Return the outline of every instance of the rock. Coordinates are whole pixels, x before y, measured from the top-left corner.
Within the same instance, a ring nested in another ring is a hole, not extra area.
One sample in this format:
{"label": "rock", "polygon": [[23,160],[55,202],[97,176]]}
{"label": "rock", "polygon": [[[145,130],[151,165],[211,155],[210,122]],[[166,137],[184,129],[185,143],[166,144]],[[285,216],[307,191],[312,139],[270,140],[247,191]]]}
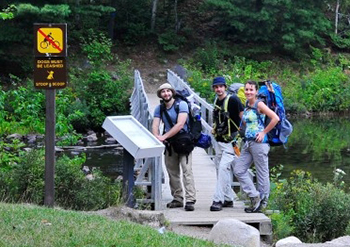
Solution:
{"label": "rock", "polygon": [[108,144],[113,144],[118,142],[112,137],[107,137],[109,138],[106,138],[105,142]]}
{"label": "rock", "polygon": [[83,171],[85,175],[91,174],[90,168],[87,166],[83,166],[82,171]]}
{"label": "rock", "polygon": [[65,150],[59,147],[55,146],[55,152],[62,152]]}
{"label": "rock", "polygon": [[331,241],[325,242],[328,243],[329,243],[342,246],[350,246],[350,236],[342,236],[344,237],[340,237],[336,239],[334,239]]}
{"label": "rock", "polygon": [[90,130],[86,133],[89,135],[91,135],[95,134],[96,136],[96,133],[94,131]]}
{"label": "rock", "polygon": [[37,138],[37,136],[32,134],[30,134],[26,136],[27,142],[29,144],[34,144],[36,142]]}
{"label": "rock", "polygon": [[133,209],[128,207],[123,206],[121,207],[112,207],[102,210],[96,211],[95,214],[103,215],[114,219],[122,220],[126,220],[140,224],[145,225],[147,225],[154,228],[159,228],[165,225],[166,221],[165,217],[163,213],[158,211],[140,210]]}
{"label": "rock", "polygon": [[88,142],[96,142],[98,139],[96,133],[94,133],[89,135],[86,137],[86,138]]}
{"label": "rock", "polygon": [[281,247],[287,244],[298,244],[303,242],[296,237],[294,236],[289,236],[289,237],[278,240],[275,245],[277,247]]}
{"label": "rock", "polygon": [[238,245],[246,247],[260,247],[260,235],[259,231],[255,228],[235,219],[225,219],[217,222],[214,226],[210,232],[209,236],[209,240],[210,240],[217,244],[221,244]]}
{"label": "rock", "polygon": [[13,140],[14,139],[22,140],[23,138],[23,136],[17,133],[9,135],[8,134],[7,139]]}
{"label": "rock", "polygon": [[94,180],[94,178],[93,174],[89,173],[91,174],[86,175],[86,179],[92,181],[90,180]]}
{"label": "rock", "polygon": [[187,74],[187,70],[183,67],[182,66],[177,64],[173,69],[173,72],[177,74],[180,78],[186,81],[188,76]]}

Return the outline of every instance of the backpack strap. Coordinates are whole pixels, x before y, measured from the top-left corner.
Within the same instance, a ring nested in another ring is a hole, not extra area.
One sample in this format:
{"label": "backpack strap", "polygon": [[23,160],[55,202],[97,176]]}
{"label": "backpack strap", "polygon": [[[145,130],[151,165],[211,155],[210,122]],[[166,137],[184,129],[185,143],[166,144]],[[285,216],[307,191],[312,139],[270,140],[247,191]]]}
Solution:
{"label": "backpack strap", "polygon": [[263,125],[265,126],[264,120],[263,122],[260,112],[259,114],[258,105],[258,103],[262,101],[259,99],[257,99],[254,104],[253,106],[249,106],[249,102],[247,99],[246,104],[246,108],[251,109],[255,111],[257,116],[258,116],[258,118]]}
{"label": "backpack strap", "polygon": [[[160,114],[162,118],[163,112],[165,116],[171,127],[171,128],[175,126],[174,125],[166,109],[165,103],[163,101],[160,106]],[[177,117],[178,119],[179,109],[179,105],[182,100],[175,99],[174,104],[173,102],[175,111],[177,113]],[[186,132],[189,133],[190,131],[190,124],[185,123],[187,124],[188,131]],[[165,126],[163,132],[163,134],[165,130]],[[189,114],[188,112],[188,118],[189,116],[190,112]],[[182,130],[185,130],[184,127]],[[192,120],[190,117],[190,121]],[[179,131],[181,132],[181,130]]]}
{"label": "backpack strap", "polygon": [[228,106],[229,100],[232,95],[233,94],[228,93],[224,99],[223,106],[224,107],[220,107],[216,104],[217,100],[217,97],[215,98],[214,103],[214,107],[219,108],[217,109],[222,110],[226,113],[228,113],[228,120],[227,124],[228,128],[228,133],[226,134],[230,137],[232,133],[231,132],[231,126],[230,121],[236,128],[238,132],[239,128],[235,122],[230,118],[228,110]]}

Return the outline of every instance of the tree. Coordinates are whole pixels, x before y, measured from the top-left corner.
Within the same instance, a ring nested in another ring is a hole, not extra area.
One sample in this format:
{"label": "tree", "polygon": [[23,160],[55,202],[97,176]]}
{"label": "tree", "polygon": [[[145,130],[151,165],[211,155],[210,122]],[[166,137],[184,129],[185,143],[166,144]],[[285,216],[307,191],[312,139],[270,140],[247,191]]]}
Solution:
{"label": "tree", "polygon": [[[229,0],[206,0],[206,8],[214,12],[214,19],[217,24],[217,30],[228,39],[236,43],[245,44],[252,53],[258,44],[260,48],[259,52],[264,52],[269,53],[273,51],[282,51],[291,54],[295,54],[300,53],[311,45],[315,46],[324,44],[324,38],[330,27],[330,22],[326,17],[323,11],[325,6],[323,1],[313,0],[308,1],[300,0]],[[266,48],[263,51],[262,47]]]}
{"label": "tree", "polygon": [[158,0],[153,0],[152,8],[151,23],[151,32],[154,32],[155,24],[156,16],[157,8]]}

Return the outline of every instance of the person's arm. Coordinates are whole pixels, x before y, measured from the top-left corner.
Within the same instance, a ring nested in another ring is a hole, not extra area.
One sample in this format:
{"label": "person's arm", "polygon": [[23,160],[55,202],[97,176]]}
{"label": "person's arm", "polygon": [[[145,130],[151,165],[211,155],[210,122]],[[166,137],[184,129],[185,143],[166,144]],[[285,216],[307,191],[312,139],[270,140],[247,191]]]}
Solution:
{"label": "person's arm", "polygon": [[260,101],[257,106],[259,113],[260,111],[263,115],[264,114],[271,119],[270,123],[268,124],[262,132],[259,132],[256,138],[257,143],[258,142],[262,142],[264,139],[265,135],[275,127],[275,126],[280,120],[277,114],[270,109],[267,105]]}
{"label": "person's arm", "polygon": [[156,117],[153,118],[152,127],[152,131],[153,135],[157,137],[158,139],[159,134],[160,118]]}
{"label": "person's arm", "polygon": [[155,137],[159,140],[162,141],[160,138],[161,137],[159,128],[160,126],[161,120],[160,109],[160,105],[159,105],[155,108],[153,116],[154,114],[154,116],[152,124],[152,132]]}
{"label": "person's arm", "polygon": [[172,137],[178,133],[184,126],[186,122],[188,115],[188,113],[184,112],[178,114],[177,123],[167,132],[162,136],[162,140],[163,138],[164,140]]}

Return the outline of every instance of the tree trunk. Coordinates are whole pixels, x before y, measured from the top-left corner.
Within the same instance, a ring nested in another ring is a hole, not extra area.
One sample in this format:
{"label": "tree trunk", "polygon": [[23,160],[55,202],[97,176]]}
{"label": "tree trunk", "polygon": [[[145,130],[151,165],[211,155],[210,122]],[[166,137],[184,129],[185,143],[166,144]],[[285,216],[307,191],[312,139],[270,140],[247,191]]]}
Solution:
{"label": "tree trunk", "polygon": [[340,4],[340,0],[337,0],[335,12],[335,34],[337,34],[338,30],[337,31],[338,27],[339,11]]}
{"label": "tree trunk", "polygon": [[175,0],[174,5],[175,19],[175,32],[177,33],[180,28],[179,21],[178,21],[177,6],[177,0]]}
{"label": "tree trunk", "polygon": [[152,10],[151,21],[151,32],[154,32],[155,26],[156,15],[157,9],[158,0],[153,0]]}

